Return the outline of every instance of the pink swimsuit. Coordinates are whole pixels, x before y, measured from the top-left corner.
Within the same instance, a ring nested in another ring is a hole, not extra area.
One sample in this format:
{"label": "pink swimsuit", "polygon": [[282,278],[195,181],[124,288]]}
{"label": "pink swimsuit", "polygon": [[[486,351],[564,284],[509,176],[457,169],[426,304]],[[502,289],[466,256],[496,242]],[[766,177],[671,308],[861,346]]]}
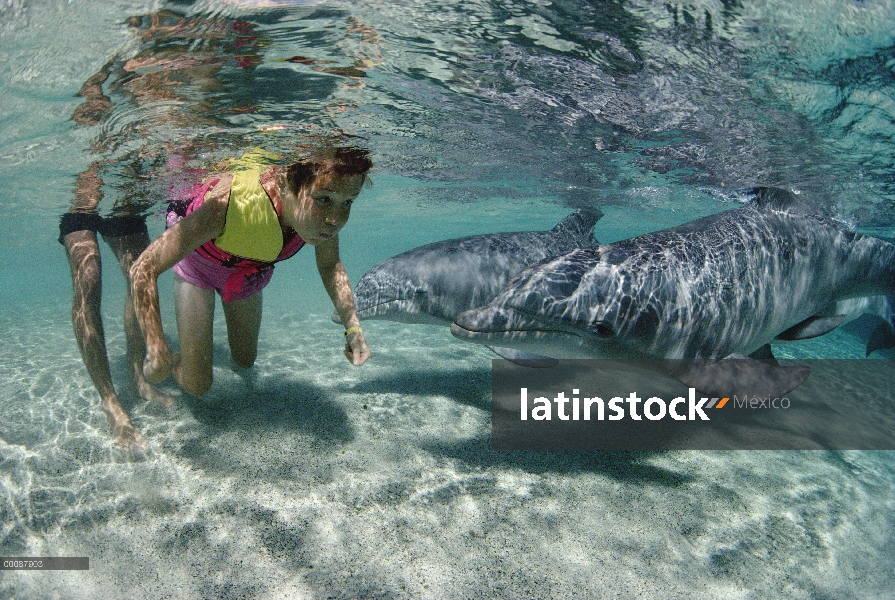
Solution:
{"label": "pink swimsuit", "polygon": [[[217,291],[225,302],[245,299],[261,291],[271,280],[275,263],[293,256],[301,249],[305,242],[291,229],[284,229],[284,243],[281,252],[273,262],[267,262],[235,256],[217,247],[212,239],[205,243],[175,265],[172,269],[186,281],[204,289],[212,289]],[[184,202],[172,202],[167,213],[167,226],[171,227],[182,218],[197,209],[204,201],[206,194],[218,181],[212,180],[203,184],[196,183],[189,197],[193,199],[184,211],[183,206]]]}

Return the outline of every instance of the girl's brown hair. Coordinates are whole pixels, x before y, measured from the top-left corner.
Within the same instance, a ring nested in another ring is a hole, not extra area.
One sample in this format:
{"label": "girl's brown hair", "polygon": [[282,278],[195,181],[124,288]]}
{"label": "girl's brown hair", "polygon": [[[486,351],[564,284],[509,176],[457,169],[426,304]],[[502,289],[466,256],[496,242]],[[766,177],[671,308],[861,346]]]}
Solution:
{"label": "girl's brown hair", "polygon": [[311,184],[319,174],[328,172],[343,176],[366,176],[373,165],[369,152],[365,149],[345,146],[336,148],[310,156],[299,162],[293,164],[287,168],[287,182],[293,193],[297,193],[301,188]]}

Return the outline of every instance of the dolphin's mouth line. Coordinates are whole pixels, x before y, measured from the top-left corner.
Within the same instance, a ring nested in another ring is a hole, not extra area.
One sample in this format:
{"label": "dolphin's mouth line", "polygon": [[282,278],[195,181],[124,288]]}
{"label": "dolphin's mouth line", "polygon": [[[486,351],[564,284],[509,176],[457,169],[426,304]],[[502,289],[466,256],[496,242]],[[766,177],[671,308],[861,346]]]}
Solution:
{"label": "dolphin's mouth line", "polygon": [[[519,333],[555,334],[572,335],[584,339],[584,337],[576,330],[572,328],[520,328],[508,329],[497,331],[492,331],[474,330],[468,329],[454,322],[452,326],[471,334],[492,335],[497,335]],[[538,314],[522,309],[507,307],[511,310],[533,320],[538,318]]]}
{"label": "dolphin's mouth line", "polygon": [[579,334],[570,330],[552,329],[511,329],[496,331],[490,331],[474,330],[468,329],[453,322],[453,326],[464,331],[472,334],[493,335],[497,335],[519,333],[526,333],[555,334],[573,335],[579,337],[584,337]]}

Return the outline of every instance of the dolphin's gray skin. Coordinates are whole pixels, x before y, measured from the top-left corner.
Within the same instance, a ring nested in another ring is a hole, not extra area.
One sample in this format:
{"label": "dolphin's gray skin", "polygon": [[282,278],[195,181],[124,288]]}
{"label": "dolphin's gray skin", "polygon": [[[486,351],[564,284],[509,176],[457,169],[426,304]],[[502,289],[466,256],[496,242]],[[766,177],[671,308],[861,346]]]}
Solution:
{"label": "dolphin's gray skin", "polygon": [[[711,380],[717,379],[718,359],[744,356],[760,350],[775,338],[793,340],[821,335],[840,325],[847,316],[836,313],[837,303],[851,298],[895,294],[895,245],[846,230],[788,191],[771,188],[755,188],[753,201],[745,207],[712,215],[681,226],[598,247],[578,249],[535,265],[517,275],[489,305],[459,314],[451,329],[455,336],[466,341],[510,347],[558,358],[590,358],[707,359],[707,373],[674,374],[705,392],[713,392]],[[738,371],[753,367],[752,377],[765,379],[769,393],[784,393],[798,386],[808,374],[807,368],[785,367],[748,359],[744,361],[719,361]]]}
{"label": "dolphin's gray skin", "polygon": [[[603,214],[597,209],[578,209],[548,231],[487,234],[437,242],[413,249],[386,260],[374,267],[360,279],[354,290],[354,301],[359,318],[363,320],[379,319],[410,323],[450,325],[460,312],[489,303],[514,275],[525,268],[549,257],[560,255],[576,248],[588,247],[598,244],[593,237],[593,227]],[[531,358],[519,353],[492,348],[496,352],[510,359]]]}

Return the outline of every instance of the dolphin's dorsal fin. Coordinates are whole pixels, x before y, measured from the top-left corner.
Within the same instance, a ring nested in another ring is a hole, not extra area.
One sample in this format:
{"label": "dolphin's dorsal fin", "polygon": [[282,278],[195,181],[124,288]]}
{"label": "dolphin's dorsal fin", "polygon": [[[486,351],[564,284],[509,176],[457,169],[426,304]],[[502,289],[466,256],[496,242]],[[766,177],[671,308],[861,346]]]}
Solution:
{"label": "dolphin's dorsal fin", "polygon": [[798,196],[790,191],[779,188],[771,187],[755,187],[750,192],[752,199],[752,205],[763,208],[783,210],[797,208],[801,208],[806,206],[806,202]]}
{"label": "dolphin's dorsal fin", "polygon": [[793,326],[776,336],[776,339],[783,341],[792,341],[809,339],[821,336],[839,327],[846,319],[848,315],[837,315],[833,316],[812,316]]}
{"label": "dolphin's dorsal fin", "polygon": [[598,241],[593,238],[593,228],[603,215],[601,210],[594,208],[582,208],[567,216],[554,227],[551,231],[558,236],[568,236],[589,241],[594,245],[599,245]]}

